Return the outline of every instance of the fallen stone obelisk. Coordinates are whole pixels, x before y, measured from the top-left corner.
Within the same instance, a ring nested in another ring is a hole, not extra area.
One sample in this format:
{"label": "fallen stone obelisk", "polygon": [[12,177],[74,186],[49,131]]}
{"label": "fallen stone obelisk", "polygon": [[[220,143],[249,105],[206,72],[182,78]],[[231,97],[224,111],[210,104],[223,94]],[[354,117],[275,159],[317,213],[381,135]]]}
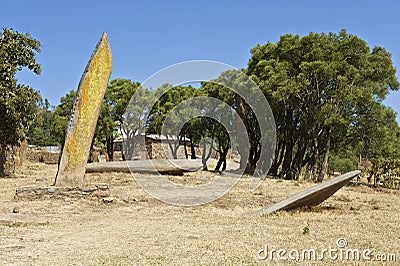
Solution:
{"label": "fallen stone obelisk", "polygon": [[104,33],[96,46],[81,78],[78,88],[72,111],[66,127],[66,137],[58,167],[58,171],[55,180],[55,186],[85,186],[84,175],[91,144],[100,110],[109,79],[111,74],[112,64],[111,50],[105,33]]}
{"label": "fallen stone obelisk", "polygon": [[350,181],[350,180],[362,172],[358,170],[356,170],[333,178],[316,186],[309,188],[279,202],[271,205],[267,207],[260,209],[252,214],[258,215],[269,214],[277,211],[284,210],[288,210],[298,208],[304,206],[314,206],[319,204],[334,194],[338,190]]}
{"label": "fallen stone obelisk", "polygon": [[86,173],[95,173],[116,172],[158,174],[181,175],[186,172],[193,172],[201,169],[202,165],[201,160],[174,159],[176,160],[158,159],[153,159],[151,160],[123,161],[119,162],[111,162],[93,163],[89,163],[86,168]]}

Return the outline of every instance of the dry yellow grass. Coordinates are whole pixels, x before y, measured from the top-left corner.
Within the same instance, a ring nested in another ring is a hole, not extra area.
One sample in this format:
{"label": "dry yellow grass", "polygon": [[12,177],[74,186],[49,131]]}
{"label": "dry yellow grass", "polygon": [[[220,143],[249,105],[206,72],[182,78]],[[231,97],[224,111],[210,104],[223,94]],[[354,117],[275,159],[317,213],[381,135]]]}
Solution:
{"label": "dry yellow grass", "polygon": [[[233,190],[218,200],[210,204],[196,207],[178,207],[168,205],[146,194],[135,182],[131,175],[120,173],[86,175],[90,182],[107,182],[115,201],[107,205],[97,198],[83,199],[72,199],[68,202],[62,199],[14,200],[15,188],[26,186],[49,186],[54,180],[56,165],[26,164],[16,173],[16,177],[0,179],[0,215],[9,215],[15,207],[19,210],[19,215],[33,218],[21,224],[0,223],[0,262],[5,265],[200,265],[254,265],[258,264],[287,265],[320,265],[353,265],[354,261],[337,260],[331,261],[327,255],[323,261],[279,261],[275,255],[274,260],[258,260],[257,253],[262,247],[291,250],[337,248],[336,239],[345,238],[349,249],[371,249],[373,255],[384,254],[396,254],[397,262],[386,262],[386,265],[397,265],[400,260],[400,190],[374,189],[362,184],[344,187],[321,205],[313,208],[279,213],[261,217],[250,215],[253,211],[313,185],[307,182],[297,182],[268,179],[253,193],[248,190],[249,178],[242,178]],[[203,183],[207,178],[206,173],[193,173],[182,176],[169,178],[177,183],[192,184]],[[360,260],[361,265],[372,263]],[[376,262],[372,265],[382,265],[382,262]]]}

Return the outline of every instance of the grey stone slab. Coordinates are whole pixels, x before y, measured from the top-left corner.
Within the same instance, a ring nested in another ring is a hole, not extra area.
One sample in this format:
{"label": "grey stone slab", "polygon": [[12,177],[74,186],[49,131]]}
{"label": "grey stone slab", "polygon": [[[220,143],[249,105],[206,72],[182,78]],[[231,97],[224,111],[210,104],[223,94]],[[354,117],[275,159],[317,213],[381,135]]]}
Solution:
{"label": "grey stone slab", "polygon": [[277,203],[271,205],[267,207],[260,209],[252,214],[258,215],[269,214],[277,211],[284,210],[288,210],[298,208],[304,206],[314,206],[319,204],[334,194],[338,190],[350,181],[350,180],[362,172],[358,170],[356,170],[333,178],[320,184],[300,192],[285,199]]}

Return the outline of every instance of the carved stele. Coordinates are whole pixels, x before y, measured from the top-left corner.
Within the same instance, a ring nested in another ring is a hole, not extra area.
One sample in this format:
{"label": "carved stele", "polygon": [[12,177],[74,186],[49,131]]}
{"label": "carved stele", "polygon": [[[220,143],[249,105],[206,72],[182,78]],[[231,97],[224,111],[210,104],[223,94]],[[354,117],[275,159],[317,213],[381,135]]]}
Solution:
{"label": "carved stele", "polygon": [[105,33],[104,32],[94,51],[81,78],[78,88],[70,118],[67,124],[65,141],[58,167],[58,171],[55,181],[55,185],[60,186],[85,186],[84,178],[85,170],[95,129],[101,106],[110,76],[112,67],[112,59],[110,47]]}

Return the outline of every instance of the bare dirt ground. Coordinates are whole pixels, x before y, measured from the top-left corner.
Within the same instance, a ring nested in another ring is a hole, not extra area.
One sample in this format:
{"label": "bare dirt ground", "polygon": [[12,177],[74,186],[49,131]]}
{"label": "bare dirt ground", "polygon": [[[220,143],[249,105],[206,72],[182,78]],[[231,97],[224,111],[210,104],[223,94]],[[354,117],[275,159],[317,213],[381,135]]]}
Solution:
{"label": "bare dirt ground", "polygon": [[[128,173],[86,174],[90,182],[104,182],[109,184],[114,202],[105,204],[100,198],[74,199],[15,199],[15,188],[27,186],[50,186],[54,180],[56,165],[26,163],[13,177],[0,179],[0,265],[255,265],[259,264],[288,265],[336,265],[398,265],[400,260],[400,190],[375,189],[363,184],[354,183],[343,188],[318,207],[279,213],[265,216],[251,216],[252,212],[313,185],[312,183],[266,179],[254,193],[248,190],[249,178],[242,178],[234,189],[220,199],[209,204],[195,207],[179,207],[168,205],[153,198],[144,192]],[[200,172],[167,177],[180,184],[198,184],[206,182],[210,177],[211,173]],[[347,249],[371,249],[370,259],[381,261],[369,262],[361,256],[360,261],[341,259],[340,252],[345,253]],[[322,261],[301,258],[301,252],[307,249],[315,249],[319,258],[322,249],[337,249],[338,258],[331,260],[326,252]],[[273,249],[284,249],[287,260],[279,260],[275,252],[264,260],[258,258],[265,256],[264,248]],[[336,242],[343,237],[348,245],[340,250]],[[300,252],[300,261],[292,260],[296,255],[295,250]],[[381,262],[385,259],[393,261],[392,253],[397,261]]]}

